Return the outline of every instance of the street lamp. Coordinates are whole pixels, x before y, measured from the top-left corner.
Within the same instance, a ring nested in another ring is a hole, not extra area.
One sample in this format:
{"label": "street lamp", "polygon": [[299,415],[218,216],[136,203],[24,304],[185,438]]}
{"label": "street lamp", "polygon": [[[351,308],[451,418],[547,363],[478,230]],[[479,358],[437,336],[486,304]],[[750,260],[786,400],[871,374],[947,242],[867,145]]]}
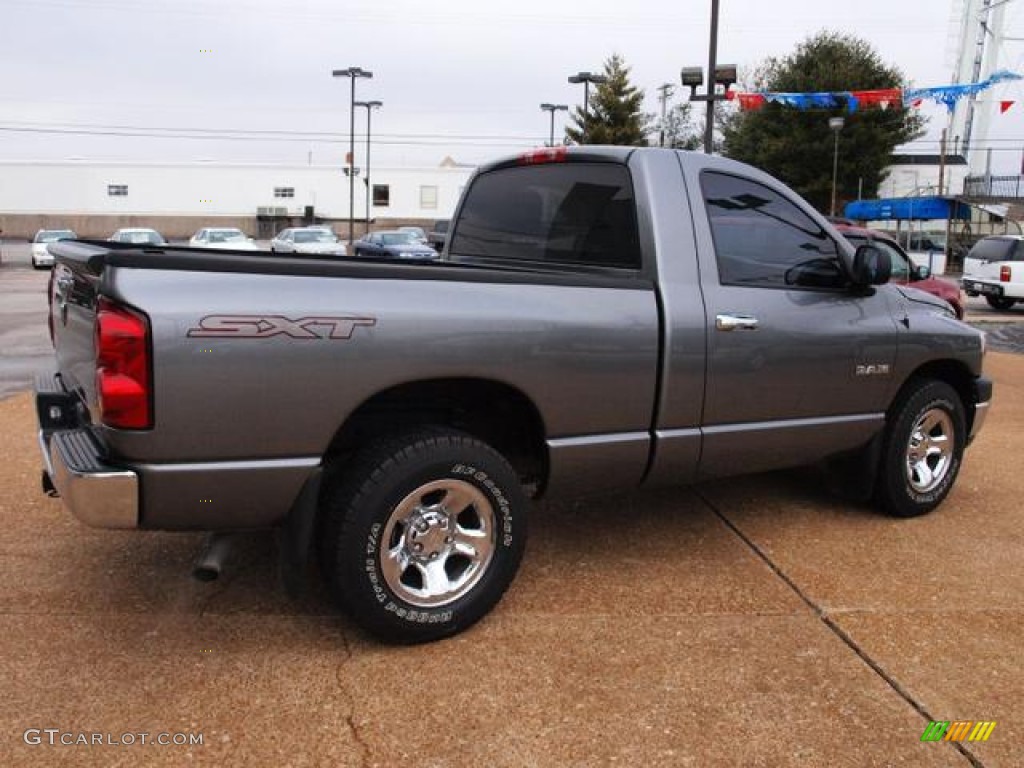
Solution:
{"label": "street lamp", "polygon": [[607,77],[603,75],[586,72],[578,72],[580,73],[568,77],[568,82],[572,84],[584,83],[584,100],[582,140],[585,143],[587,139],[587,131],[589,120],[589,85],[592,83],[596,85],[607,83]]}
{"label": "street lamp", "polygon": [[366,157],[366,166],[364,178],[364,183],[366,187],[366,232],[369,232],[371,204],[370,163],[371,137],[371,113],[373,109],[382,107],[382,102],[378,100],[373,100],[369,101],[355,101],[353,106],[366,108],[367,114]]}
{"label": "street lamp", "polygon": [[550,133],[549,146],[554,146],[554,117],[555,111],[567,111],[569,106],[562,104],[541,103],[540,107],[542,110],[550,112]]}
{"label": "street lamp", "polygon": [[834,133],[834,147],[833,170],[830,213],[833,218],[836,214],[837,184],[839,135],[844,126],[845,122],[843,117],[831,117],[828,122],[829,127]]}
{"label": "street lamp", "polygon": [[[719,0],[711,0],[711,15],[708,74],[713,74],[713,82],[709,84],[707,94],[698,96],[695,89],[703,84],[703,73],[699,67],[688,67],[681,69],[681,83],[691,89],[690,101],[707,101],[707,111],[704,141],[705,154],[713,154],[714,102],[726,99],[729,86],[737,82],[737,69],[735,65],[717,65],[717,51]],[[718,93],[716,85],[724,85],[724,92]]]}
{"label": "street lamp", "polygon": [[332,77],[349,77],[351,81],[350,108],[350,140],[349,163],[350,200],[349,233],[349,243],[354,242],[354,179],[355,175],[354,162],[354,134],[355,82],[357,78],[372,78],[372,72],[356,67],[352,67],[345,69],[332,71]]}

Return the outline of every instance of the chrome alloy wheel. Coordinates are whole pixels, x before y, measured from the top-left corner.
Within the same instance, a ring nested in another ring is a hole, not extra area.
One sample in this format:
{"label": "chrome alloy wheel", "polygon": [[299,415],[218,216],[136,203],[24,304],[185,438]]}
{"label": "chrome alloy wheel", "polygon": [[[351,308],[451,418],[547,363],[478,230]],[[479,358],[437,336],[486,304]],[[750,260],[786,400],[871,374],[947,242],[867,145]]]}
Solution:
{"label": "chrome alloy wheel", "polygon": [[495,510],[485,495],[473,485],[457,479],[444,479],[422,485],[404,498],[389,516],[381,541],[380,561],[382,573],[389,588],[400,599],[412,605],[424,608],[442,606],[455,601],[473,589],[485,573],[496,549]]}
{"label": "chrome alloy wheel", "polygon": [[944,409],[932,408],[923,413],[916,422],[911,432],[906,454],[906,466],[907,478],[914,491],[918,493],[928,493],[940,485],[946,476],[952,463],[955,445],[955,437],[953,419]]}

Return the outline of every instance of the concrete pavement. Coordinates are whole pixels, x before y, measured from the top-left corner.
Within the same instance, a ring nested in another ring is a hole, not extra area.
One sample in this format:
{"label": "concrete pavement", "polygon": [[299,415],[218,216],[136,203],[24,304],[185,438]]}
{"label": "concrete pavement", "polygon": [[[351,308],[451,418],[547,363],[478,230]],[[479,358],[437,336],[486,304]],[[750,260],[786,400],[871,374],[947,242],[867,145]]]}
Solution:
{"label": "concrete pavement", "polygon": [[[813,470],[770,474],[668,492],[631,494],[572,504],[539,506],[533,511],[530,546],[520,576],[499,608],[474,629],[452,640],[414,648],[384,647],[364,637],[317,592],[293,602],[276,586],[273,540],[258,533],[247,538],[227,576],[212,584],[195,583],[188,575],[199,535],[100,531],[86,528],[38,490],[39,465],[28,394],[0,401],[4,459],[0,464],[0,664],[0,751],[7,766],[85,765],[578,766],[1019,766],[1024,740],[1024,519],[1014,475],[1024,413],[1024,358],[992,353],[987,364],[998,389],[987,427],[969,452],[956,490],[939,511],[917,520],[892,520],[829,495]],[[996,720],[997,726],[985,744],[921,743],[922,732],[931,720]],[[202,733],[203,745],[128,745],[62,746],[59,739],[83,733],[123,742],[122,734]],[[59,729],[56,745],[26,743],[26,729]]]}

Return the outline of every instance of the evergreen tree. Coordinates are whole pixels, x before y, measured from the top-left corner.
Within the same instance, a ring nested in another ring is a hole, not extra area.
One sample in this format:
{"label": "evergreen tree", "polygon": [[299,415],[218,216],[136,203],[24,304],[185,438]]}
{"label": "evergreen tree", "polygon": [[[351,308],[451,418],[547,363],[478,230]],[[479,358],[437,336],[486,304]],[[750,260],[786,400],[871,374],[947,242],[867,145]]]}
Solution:
{"label": "evergreen tree", "polygon": [[589,115],[585,115],[582,106],[575,107],[572,114],[573,126],[566,126],[566,136],[569,142],[579,144],[602,144],[639,146],[647,144],[648,118],[641,110],[644,98],[644,91],[629,84],[629,69],[620,55],[614,54],[604,64],[604,75],[608,79],[590,92]]}
{"label": "evergreen tree", "polygon": [[660,130],[664,129],[665,137],[664,146],[677,149],[694,150],[701,148],[703,142],[701,130],[695,123],[692,113],[692,106],[688,101],[672,106],[667,112],[663,125]]}
{"label": "evergreen tree", "polygon": [[[923,119],[895,103],[887,111],[874,107],[851,113],[842,108],[805,110],[769,103],[759,110],[733,113],[723,124],[724,155],[754,165],[781,179],[823,212],[829,210],[835,135],[829,125],[829,117],[843,117],[846,122],[839,135],[838,196],[840,200],[854,199],[861,183],[865,197],[875,197],[895,147],[922,135]],[[886,65],[868,43],[852,35],[823,31],[800,44],[794,53],[782,59],[769,59],[761,65],[748,86],[749,90],[802,93],[902,88],[905,79],[897,68]]]}

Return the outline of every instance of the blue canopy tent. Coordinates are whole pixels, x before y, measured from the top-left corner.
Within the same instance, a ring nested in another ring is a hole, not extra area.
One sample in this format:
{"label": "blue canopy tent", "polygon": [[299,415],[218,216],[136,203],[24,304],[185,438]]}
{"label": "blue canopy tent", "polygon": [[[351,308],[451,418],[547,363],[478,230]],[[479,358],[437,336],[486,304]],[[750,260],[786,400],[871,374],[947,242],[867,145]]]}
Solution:
{"label": "blue canopy tent", "polygon": [[848,203],[843,210],[846,218],[865,221],[904,220],[970,220],[970,210],[968,205],[952,197],[925,196],[919,197],[888,198],[872,200],[861,200]]}

